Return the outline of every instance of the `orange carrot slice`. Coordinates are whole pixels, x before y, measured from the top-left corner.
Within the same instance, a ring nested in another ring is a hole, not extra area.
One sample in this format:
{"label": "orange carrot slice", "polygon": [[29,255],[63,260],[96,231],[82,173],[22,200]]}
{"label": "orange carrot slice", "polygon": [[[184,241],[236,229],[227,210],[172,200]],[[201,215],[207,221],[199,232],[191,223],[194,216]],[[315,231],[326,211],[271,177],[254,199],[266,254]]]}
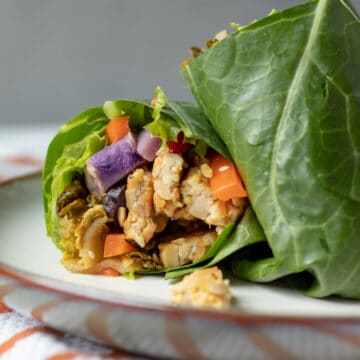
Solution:
{"label": "orange carrot slice", "polygon": [[104,252],[103,254],[105,258],[125,254],[131,252],[137,251],[137,249],[126,241],[126,235],[121,233],[111,233],[106,236],[104,246]]}
{"label": "orange carrot slice", "polygon": [[115,142],[119,140],[127,134],[130,130],[129,125],[129,121],[130,117],[128,116],[123,116],[121,117],[116,117],[111,119],[107,125],[105,129],[105,133],[110,144]]}
{"label": "orange carrot slice", "polygon": [[113,268],[111,267],[106,267],[104,268],[97,273],[100,275],[115,277],[119,276],[119,272]]}
{"label": "orange carrot slice", "polygon": [[214,196],[220,200],[225,201],[235,198],[247,197],[247,192],[244,186],[235,164],[221,155],[217,153],[212,155],[210,159],[210,166],[213,172],[213,174],[210,180],[210,185],[211,191]]}

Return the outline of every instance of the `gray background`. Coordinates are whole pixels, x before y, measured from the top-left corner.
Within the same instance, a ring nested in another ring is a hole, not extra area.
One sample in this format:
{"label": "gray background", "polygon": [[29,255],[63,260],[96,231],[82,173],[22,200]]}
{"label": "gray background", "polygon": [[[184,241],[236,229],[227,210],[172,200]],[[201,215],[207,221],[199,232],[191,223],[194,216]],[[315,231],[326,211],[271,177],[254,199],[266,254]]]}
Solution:
{"label": "gray background", "polygon": [[188,49],[193,45],[203,45],[203,41],[219,30],[227,28],[230,21],[246,24],[252,20],[264,16],[273,8],[280,9],[304,2],[299,0],[104,0],[0,0],[0,123],[26,122],[51,122],[61,124],[87,107],[103,104],[104,100],[116,98],[150,98],[157,85],[161,85],[171,99],[188,100],[192,98],[179,73],[179,65],[188,55]]}

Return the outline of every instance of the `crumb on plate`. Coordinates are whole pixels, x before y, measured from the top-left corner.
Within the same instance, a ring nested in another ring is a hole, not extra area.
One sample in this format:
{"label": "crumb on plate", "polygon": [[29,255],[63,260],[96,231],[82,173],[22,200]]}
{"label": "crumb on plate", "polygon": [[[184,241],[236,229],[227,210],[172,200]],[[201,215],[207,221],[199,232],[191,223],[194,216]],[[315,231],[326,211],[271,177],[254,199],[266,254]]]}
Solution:
{"label": "crumb on plate", "polygon": [[210,268],[197,270],[190,274],[185,276],[181,281],[173,285],[170,285],[170,300],[172,304],[179,305],[190,306],[198,308],[204,308],[225,309],[230,306],[231,296],[230,288],[228,279],[224,279],[222,272],[218,267],[212,267]]}

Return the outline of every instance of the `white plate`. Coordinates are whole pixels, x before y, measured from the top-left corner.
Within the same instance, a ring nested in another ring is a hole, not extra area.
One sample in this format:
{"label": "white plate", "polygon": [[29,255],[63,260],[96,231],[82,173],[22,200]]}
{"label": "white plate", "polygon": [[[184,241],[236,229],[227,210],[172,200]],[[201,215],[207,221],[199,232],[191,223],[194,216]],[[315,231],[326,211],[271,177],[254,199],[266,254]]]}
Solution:
{"label": "white plate", "polygon": [[[324,341],[332,332],[332,341],[347,353],[357,352],[360,341],[344,341],[344,331],[350,336],[360,330],[360,302],[335,299],[311,299],[291,290],[269,285],[251,284],[231,279],[234,300],[231,310],[222,312],[176,308],[169,304],[169,281],[164,280],[162,276],[143,276],[134,281],[123,278],[73,274],[66,271],[59,263],[61,253],[46,235],[41,192],[41,179],[38,174],[2,184],[0,189],[0,293],[5,303],[16,310],[39,319],[50,326],[77,334],[107,344],[150,355],[184,358],[195,355],[216,359],[223,355],[230,342],[234,340],[232,348],[225,353],[235,355],[240,343],[247,344],[249,358],[260,358],[270,351],[271,346],[258,343],[259,334],[284,352],[304,358],[301,347],[295,339],[303,335],[303,326]],[[313,342],[312,351],[328,358],[329,349]],[[185,350],[181,345],[185,338],[191,349]],[[90,321],[96,318],[102,331]],[[217,333],[220,329],[227,336],[219,338]],[[133,336],[138,340],[128,341]]]}

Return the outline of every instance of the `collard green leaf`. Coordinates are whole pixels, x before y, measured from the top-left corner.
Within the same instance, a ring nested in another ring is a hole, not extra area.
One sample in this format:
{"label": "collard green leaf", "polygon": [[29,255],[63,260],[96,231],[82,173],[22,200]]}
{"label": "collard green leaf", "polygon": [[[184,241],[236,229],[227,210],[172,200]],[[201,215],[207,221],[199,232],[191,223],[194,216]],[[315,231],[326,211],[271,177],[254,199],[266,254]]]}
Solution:
{"label": "collard green leaf", "polygon": [[237,275],[256,281],[269,281],[287,274],[310,272],[315,280],[306,293],[313,296],[324,296],[335,294],[346,297],[360,298],[360,49],[360,19],[346,0],[319,0],[276,13],[240,29],[215,45],[189,64],[182,72],[197,101],[228,148],[239,169],[248,191],[251,204],[262,227],[273,253],[273,258],[252,262],[233,264]]}

